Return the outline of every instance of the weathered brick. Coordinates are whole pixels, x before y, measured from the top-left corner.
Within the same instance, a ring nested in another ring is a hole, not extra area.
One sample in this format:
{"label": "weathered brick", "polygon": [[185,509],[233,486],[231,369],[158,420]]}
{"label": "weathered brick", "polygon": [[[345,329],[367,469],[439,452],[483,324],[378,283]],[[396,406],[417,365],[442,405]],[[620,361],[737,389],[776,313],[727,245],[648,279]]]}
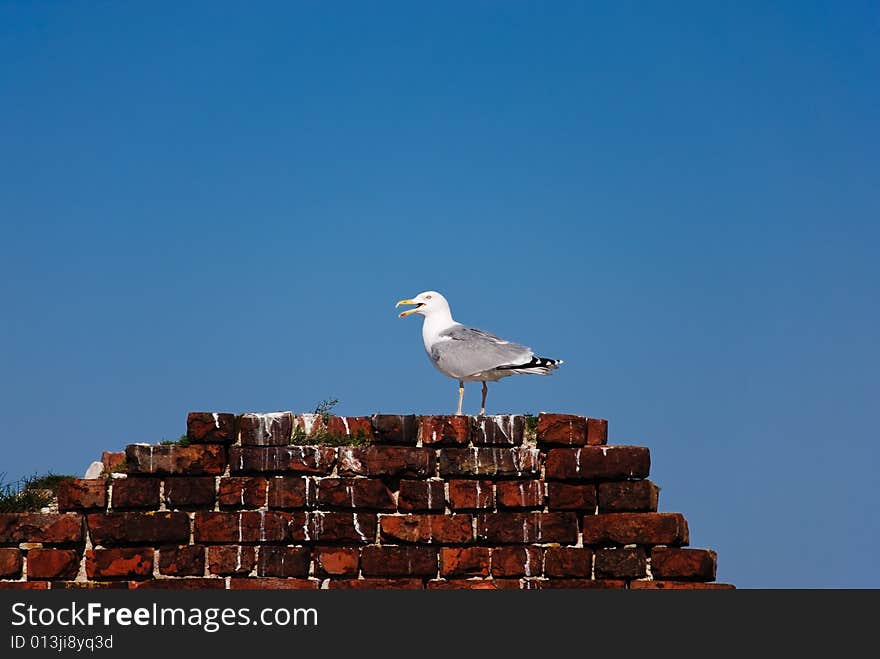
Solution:
{"label": "weathered brick", "polygon": [[650,580],[639,580],[630,582],[630,589],[635,590],[732,590],[736,587],[732,584],[720,583],[711,583],[688,581]]}
{"label": "weathered brick", "polygon": [[493,481],[489,480],[449,480],[449,499],[450,507],[455,511],[466,510],[489,509],[493,508],[495,504]]}
{"label": "weathered brick", "polygon": [[392,492],[388,488],[381,480],[369,478],[323,478],[318,481],[318,505],[321,507],[351,509],[392,510],[396,508]]}
{"label": "weathered brick", "polygon": [[267,481],[265,477],[224,477],[219,480],[218,493],[218,503],[221,508],[258,508],[264,505],[266,501]]}
{"label": "weathered brick", "polygon": [[427,589],[432,590],[499,590],[496,580],[476,578],[466,579],[460,578],[458,579],[434,579],[427,582]]}
{"label": "weathered brick", "polygon": [[124,471],[126,468],[126,456],[124,451],[120,452],[104,451],[102,453],[101,461],[106,472],[110,473]]}
{"label": "weathered brick", "polygon": [[57,490],[58,508],[60,512],[73,511],[99,510],[107,507],[107,481],[101,477],[100,479],[67,479],[58,483]]}
{"label": "weathered brick", "polygon": [[11,578],[15,579],[20,577],[23,563],[21,551],[16,548],[0,548],[0,578]]}
{"label": "weathered brick", "polygon": [[47,581],[4,582],[0,580],[0,590],[49,590],[51,584]]}
{"label": "weathered brick", "polygon": [[160,480],[153,478],[144,478],[132,477],[123,479],[116,479],[112,480],[110,502],[114,510],[135,509],[158,509],[160,501]]}
{"label": "weathered brick", "polygon": [[31,549],[27,554],[27,576],[29,580],[52,579],[72,579],[76,577],[79,565],[79,555],[77,551],[72,549]]}
{"label": "weathered brick", "polygon": [[232,446],[230,450],[230,466],[233,473],[254,472],[288,472],[304,474],[328,474],[332,471],[335,461],[336,449],[332,447],[294,446],[244,447]]}
{"label": "weathered brick", "polygon": [[458,576],[480,576],[485,577],[489,575],[490,557],[489,549],[485,547],[442,547],[440,551],[440,574],[445,577]]}
{"label": "weathered brick", "polygon": [[[293,419],[293,432],[294,438],[310,437],[328,432],[324,414],[314,413],[296,414]],[[297,440],[296,443],[301,443]]]}
{"label": "weathered brick", "polygon": [[539,589],[577,589],[600,590],[621,590],[626,588],[627,584],[626,580],[604,579],[575,579],[552,579],[542,580],[534,585]]}
{"label": "weathered brick", "polygon": [[333,436],[351,437],[363,441],[373,441],[374,437],[372,425],[370,417],[348,417],[330,416],[327,422],[327,433]]}
{"label": "weathered brick", "polygon": [[187,416],[187,438],[189,442],[194,444],[205,443],[228,444],[234,443],[236,439],[235,415],[230,413],[190,412]]}
{"label": "weathered brick", "polygon": [[377,443],[386,444],[394,444],[415,445],[418,437],[418,423],[415,415],[401,415],[377,414],[372,416],[372,424]]}
{"label": "weathered brick", "polygon": [[445,448],[440,451],[440,475],[446,477],[475,476],[520,477],[540,474],[539,450],[521,447],[508,449],[504,448],[473,447],[471,448]]}
{"label": "weathered brick", "polygon": [[445,494],[443,481],[435,479],[425,481],[417,480],[402,480],[399,485],[398,502],[398,509],[402,512],[441,512],[445,510]]}
{"label": "weathered brick", "polygon": [[251,546],[231,545],[220,545],[218,546],[207,546],[206,551],[206,559],[209,573],[220,576],[239,575],[249,574],[255,566],[256,555],[255,548]]}
{"label": "weathered brick", "polygon": [[312,521],[309,517],[309,513],[302,511],[292,511],[283,513],[289,520],[288,525],[288,529],[290,533],[290,541],[298,543],[309,542],[313,540],[310,533],[310,525]]}
{"label": "weathered brick", "polygon": [[621,512],[657,512],[659,489],[653,482],[646,480],[638,480],[636,481],[619,481],[599,483],[597,487],[598,493],[598,507],[600,513]]}
{"label": "weathered brick", "polygon": [[515,481],[499,481],[496,486],[496,500],[499,508],[542,508],[544,504],[544,481],[532,480],[517,480]]}
{"label": "weathered brick", "polygon": [[215,496],[215,479],[211,476],[203,477],[177,477],[164,479],[164,494],[166,506],[171,509],[196,509],[213,508]]}
{"label": "weathered brick", "polygon": [[607,444],[608,428],[608,423],[606,419],[588,418],[587,421],[587,445],[603,445]]}
{"label": "weathered brick", "polygon": [[595,551],[595,576],[599,579],[605,578],[614,579],[637,579],[646,576],[646,557],[644,547],[625,547],[623,548],[600,548]]}
{"label": "weathered brick", "polygon": [[446,544],[468,543],[473,541],[472,515],[468,514],[442,515],[416,514],[407,515],[382,515],[380,522],[381,537],[385,540],[400,542]]}
{"label": "weathered brick", "polygon": [[190,520],[186,513],[149,511],[151,512],[120,512],[91,514],[87,516],[87,523],[93,544],[107,546],[135,544],[188,543],[190,534]]}
{"label": "weathered brick", "polygon": [[590,578],[592,573],[592,562],[593,554],[591,549],[574,547],[551,547],[546,549],[544,556],[544,574],[551,578]]}
{"label": "weathered brick", "polygon": [[676,513],[612,513],[603,515],[588,515],[583,518],[583,542],[587,545],[625,545],[630,544],[651,545],[660,544],[678,546],[688,544],[688,527],[683,515]]}
{"label": "weathered brick", "polygon": [[628,478],[643,478],[648,475],[650,466],[649,448],[633,446],[586,446],[579,448],[561,448],[548,451],[546,465],[546,476],[548,480],[608,480]]}
{"label": "weathered brick", "polygon": [[270,577],[268,578],[232,578],[230,581],[230,590],[316,590],[320,586],[319,581],[312,579],[280,578]]}
{"label": "weathered brick", "polygon": [[716,578],[717,560],[716,552],[711,550],[695,549],[683,549],[663,547],[655,547],[651,553],[651,563],[652,575],[657,579],[712,581]]}
{"label": "weathered brick", "polygon": [[54,590],[106,590],[110,589],[121,590],[125,590],[129,588],[128,582],[124,581],[66,581],[62,580],[52,582],[51,589]]}
{"label": "weathered brick", "polygon": [[130,445],[125,449],[128,474],[185,475],[189,476],[210,475],[218,475],[224,472],[226,464],[226,448],[220,444],[186,445]]}
{"label": "weathered brick", "polygon": [[161,546],[159,553],[159,572],[164,575],[179,576],[200,576],[204,574],[205,558],[205,552],[204,547],[196,545]]}
{"label": "weathered brick", "polygon": [[436,549],[424,547],[407,547],[370,545],[362,549],[361,562],[361,569],[364,577],[389,577],[436,576],[438,567],[438,555]]}
{"label": "weathered brick", "polygon": [[335,542],[368,543],[373,542],[376,536],[377,522],[377,517],[376,513],[322,512],[309,513],[308,524],[308,533],[306,540],[314,542]]}
{"label": "weathered brick", "polygon": [[338,467],[340,476],[376,476],[414,478],[428,478],[434,475],[436,468],[436,457],[434,449],[424,448],[389,446],[369,446],[367,447],[344,447],[339,449],[339,462]]}
{"label": "weathered brick", "polygon": [[316,487],[311,478],[296,476],[275,476],[268,479],[268,504],[269,508],[286,509],[302,509],[314,505]]}
{"label": "weathered brick", "polygon": [[584,446],[587,442],[587,421],[585,417],[568,414],[554,414],[540,413],[538,419],[536,434],[538,443],[547,444],[573,446]]}
{"label": "weathered brick", "polygon": [[498,577],[537,576],[542,573],[542,552],[540,548],[532,546],[518,546],[514,547],[500,547],[492,550],[491,563],[491,571],[493,576]]}
{"label": "weathered brick", "polygon": [[293,412],[275,412],[266,414],[246,413],[241,415],[238,419],[238,436],[241,446],[285,446],[291,443],[294,421]]}
{"label": "weathered brick", "polygon": [[71,513],[58,514],[46,513],[0,513],[0,543],[11,543],[34,542],[53,544],[80,542],[83,538],[83,515]]}
{"label": "weathered brick", "polygon": [[319,547],[314,550],[314,556],[316,575],[324,577],[352,577],[357,576],[359,568],[359,552],[357,548],[351,547]]}
{"label": "weathered brick", "polygon": [[421,417],[420,434],[422,444],[426,446],[433,445],[467,445],[470,439],[471,425],[471,418],[463,415],[454,416],[425,416]]}
{"label": "weathered brick", "polygon": [[86,574],[89,579],[120,578],[151,578],[153,570],[154,550],[150,548],[116,548],[112,549],[95,549],[86,551]]}
{"label": "weathered brick", "polygon": [[196,542],[220,543],[287,542],[290,538],[290,514],[274,511],[242,511],[240,512],[197,512],[195,516],[193,537]]}
{"label": "weathered brick", "polygon": [[301,547],[262,546],[259,553],[258,574],[265,577],[282,577],[287,578],[308,576],[311,560],[310,549]]}
{"label": "weathered brick", "polygon": [[171,578],[167,579],[130,582],[129,589],[164,590],[225,590],[225,580],[217,578],[196,578],[178,579]]}
{"label": "weathered brick", "polygon": [[577,514],[570,512],[500,512],[498,513],[483,513],[477,516],[477,540],[483,542],[504,544],[519,543],[523,544],[536,543],[550,543],[573,544],[578,541]]}
{"label": "weathered brick", "polygon": [[418,578],[403,578],[395,579],[369,578],[367,579],[332,579],[327,582],[328,589],[351,590],[420,590],[424,588],[422,580]]}
{"label": "weathered brick", "polygon": [[597,500],[596,488],[595,484],[574,484],[549,481],[547,485],[547,498],[549,510],[577,510],[595,512]]}
{"label": "weathered brick", "polygon": [[471,435],[471,442],[476,445],[513,446],[520,446],[523,442],[525,419],[524,415],[495,415],[491,416],[482,416],[470,417],[472,422]]}

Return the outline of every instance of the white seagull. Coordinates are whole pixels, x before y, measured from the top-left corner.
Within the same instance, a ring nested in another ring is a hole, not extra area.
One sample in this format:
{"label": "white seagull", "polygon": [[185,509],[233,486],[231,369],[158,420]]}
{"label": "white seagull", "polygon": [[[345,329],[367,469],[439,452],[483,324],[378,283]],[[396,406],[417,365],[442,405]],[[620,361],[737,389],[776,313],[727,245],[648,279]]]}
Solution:
{"label": "white seagull", "polygon": [[452,317],[449,305],[445,297],[436,291],[425,291],[410,299],[399,300],[396,306],[417,305],[398,314],[401,318],[417,313],[424,317],[422,332],[425,349],[434,366],[444,374],[459,381],[459,390],[457,415],[461,415],[465,381],[482,381],[482,399],[480,415],[485,415],[485,407],[488,381],[496,381],[504,377],[517,374],[530,374],[547,375],[562,364],[563,360],[538,357],[528,347],[510,342],[488,332],[458,323]]}

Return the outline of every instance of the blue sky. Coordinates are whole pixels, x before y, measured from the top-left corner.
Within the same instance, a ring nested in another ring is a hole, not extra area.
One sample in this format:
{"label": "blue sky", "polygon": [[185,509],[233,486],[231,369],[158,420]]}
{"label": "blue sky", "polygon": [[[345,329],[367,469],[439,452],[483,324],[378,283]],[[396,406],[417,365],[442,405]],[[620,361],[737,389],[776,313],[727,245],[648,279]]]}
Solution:
{"label": "blue sky", "polygon": [[[648,445],[662,509],[687,515],[693,545],[719,551],[719,579],[747,587],[879,587],[873,557],[880,535],[876,499],[878,459],[878,284],[880,101],[880,10],[870,2],[682,3],[295,3],[132,3],[0,2],[0,347],[0,411],[4,420],[3,472],[8,480],[48,470],[79,474],[102,450],[178,437],[188,410],[309,411],[323,398],[337,397],[341,414],[384,412],[450,413],[455,409],[456,384],[433,370],[422,351],[419,319],[398,320],[393,302],[431,288],[445,293],[458,320],[500,333],[567,363],[550,378],[509,378],[490,388],[489,412],[562,411],[609,418],[611,442]],[[479,407],[479,385],[467,388],[466,412]]]}

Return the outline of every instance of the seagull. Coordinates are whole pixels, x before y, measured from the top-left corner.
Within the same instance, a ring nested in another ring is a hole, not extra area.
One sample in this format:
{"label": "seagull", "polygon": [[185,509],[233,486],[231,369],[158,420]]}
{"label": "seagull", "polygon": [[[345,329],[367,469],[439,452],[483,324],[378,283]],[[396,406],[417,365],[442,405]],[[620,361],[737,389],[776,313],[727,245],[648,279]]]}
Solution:
{"label": "seagull", "polygon": [[434,366],[445,375],[459,381],[458,405],[456,415],[461,415],[465,381],[482,381],[482,399],[480,415],[484,416],[489,381],[495,381],[511,375],[528,374],[547,375],[562,364],[563,360],[538,357],[528,347],[508,341],[486,331],[461,324],[453,320],[448,302],[444,296],[435,291],[425,291],[412,298],[400,300],[396,305],[417,305],[400,313],[400,318],[419,313],[424,317],[422,332],[424,347]]}

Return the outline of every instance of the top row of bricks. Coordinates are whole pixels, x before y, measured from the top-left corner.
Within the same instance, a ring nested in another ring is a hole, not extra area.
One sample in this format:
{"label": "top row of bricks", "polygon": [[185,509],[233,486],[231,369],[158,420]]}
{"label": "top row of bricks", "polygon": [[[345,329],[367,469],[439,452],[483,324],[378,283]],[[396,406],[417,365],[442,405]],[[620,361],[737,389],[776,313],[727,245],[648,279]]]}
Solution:
{"label": "top row of bricks", "polygon": [[473,445],[520,446],[534,438],[538,444],[568,446],[607,445],[607,420],[574,415],[541,413],[534,425],[534,418],[522,415],[468,416],[427,416],[376,414],[372,416],[349,417],[315,414],[296,414],[289,412],[231,414],[227,413],[190,412],[187,419],[187,438],[191,443],[238,444],[245,446],[280,446],[303,442],[294,440],[309,437],[350,437],[366,443],[402,445]]}

